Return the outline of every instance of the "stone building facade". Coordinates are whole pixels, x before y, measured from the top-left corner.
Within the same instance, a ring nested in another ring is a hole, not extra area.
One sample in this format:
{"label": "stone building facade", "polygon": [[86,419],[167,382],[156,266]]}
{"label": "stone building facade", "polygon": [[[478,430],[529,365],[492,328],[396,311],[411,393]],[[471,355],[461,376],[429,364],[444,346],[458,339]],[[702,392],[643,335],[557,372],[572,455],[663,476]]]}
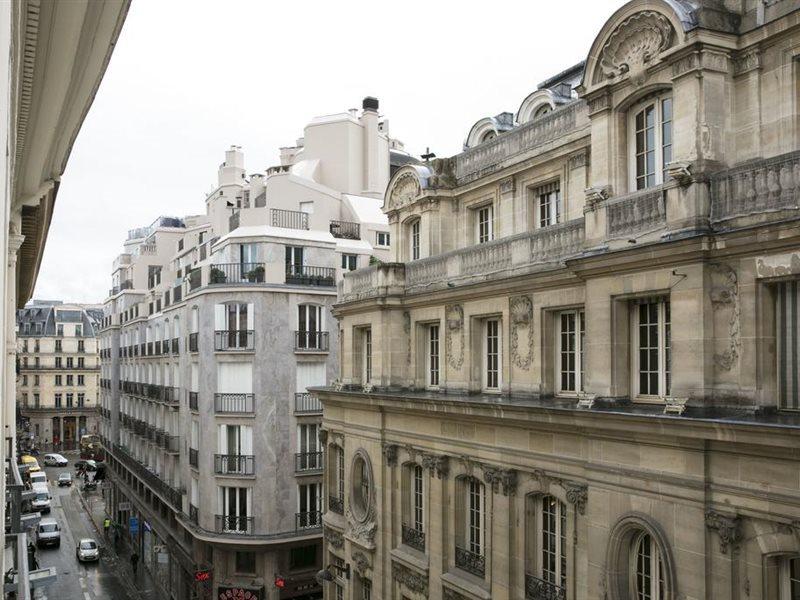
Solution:
{"label": "stone building facade", "polygon": [[360,115],[355,111],[313,119],[298,146],[282,149],[281,164],[261,173],[246,174],[242,149],[232,146],[219,169],[217,187],[207,196],[205,213],[183,218],[161,217],[147,227],[132,229],[114,264],[101,335],[102,375],[101,434],[108,450],[113,485],[105,498],[109,512],[123,523],[136,516],[145,526],[132,540],[164,593],[180,600],[251,593],[260,598],[309,600],[323,595],[315,576],[322,566],[321,520],[323,455],[318,439],[323,406],[309,388],[333,382],[338,372],[339,346],[332,308],[336,298],[336,283],[346,271],[391,257],[388,220],[380,209],[390,170],[409,160],[378,116],[376,99],[368,98]]}
{"label": "stone building facade", "polygon": [[27,440],[21,440],[45,450],[75,450],[82,435],[98,433],[98,397],[100,386],[100,366],[97,335],[102,317],[102,308],[54,302],[33,301],[17,312],[17,342],[18,358],[17,405],[26,427]]}
{"label": "stone building facade", "polygon": [[800,2],[712,1],[632,0],[612,14],[590,47],[586,61],[542,83],[515,111],[480,120],[470,130],[462,154],[397,170],[387,188],[384,203],[394,239],[392,262],[349,273],[340,285],[337,307],[342,364],[339,382],[317,391],[324,406],[327,506],[324,518],[327,598],[436,599],[788,599],[800,595],[799,367],[800,193]]}

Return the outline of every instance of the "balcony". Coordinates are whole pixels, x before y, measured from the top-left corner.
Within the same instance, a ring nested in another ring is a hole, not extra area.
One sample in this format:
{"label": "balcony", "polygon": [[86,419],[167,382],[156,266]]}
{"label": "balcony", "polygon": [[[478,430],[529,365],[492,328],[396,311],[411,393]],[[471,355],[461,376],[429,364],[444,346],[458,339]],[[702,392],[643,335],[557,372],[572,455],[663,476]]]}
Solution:
{"label": "balcony", "polygon": [[198,450],[193,448],[189,448],[189,463],[191,467],[198,468],[199,462],[199,455]]}
{"label": "balcony", "polygon": [[113,445],[114,455],[139,479],[157,493],[166,499],[171,505],[179,510],[182,510],[182,500],[183,490],[177,488],[159,477],[158,475],[136,459],[121,445]]}
{"label": "balcony", "polygon": [[323,468],[323,452],[303,452],[295,454],[295,473],[301,473],[308,474],[321,472]]}
{"label": "balcony", "polygon": [[296,265],[286,264],[286,283],[296,285],[304,285],[320,287],[335,287],[335,269],[328,267],[322,267],[303,265]]}
{"label": "balcony", "polygon": [[190,410],[194,411],[198,411],[198,392],[188,391],[188,405]]}
{"label": "balcony", "polygon": [[556,585],[534,576],[530,574],[525,574],[525,600],[566,600],[566,592],[565,588]]}
{"label": "balcony", "polygon": [[296,513],[296,529],[299,530],[319,528],[322,526],[321,515],[321,511],[307,511],[305,512],[300,512]]}
{"label": "balcony", "polygon": [[189,506],[189,517],[192,522],[196,525],[198,524],[199,518],[199,514],[198,507],[195,506],[191,504]]}
{"label": "balcony", "polygon": [[329,495],[328,500],[328,509],[332,512],[342,515],[344,514],[344,499],[333,495]]}
{"label": "balcony", "polygon": [[198,333],[190,333],[188,337],[188,344],[189,352],[198,352]]}
{"label": "balcony", "polygon": [[302,393],[295,393],[295,414],[322,414],[323,409],[320,401],[316,395],[307,392]]}
{"label": "balcony", "polygon": [[412,527],[402,524],[402,540],[403,544],[425,553],[425,532]]}
{"label": "balcony", "polygon": [[335,220],[330,220],[330,232],[335,238],[356,240],[360,239],[360,223]]}
{"label": "balcony", "polygon": [[166,386],[168,387],[163,387],[163,400],[165,404],[173,406],[180,405],[181,389],[177,387],[170,387]]}
{"label": "balcony", "polygon": [[271,211],[271,223],[273,227],[308,230],[308,214],[304,212],[279,209],[272,208]]}
{"label": "balcony", "polygon": [[232,231],[236,229],[240,226],[240,214],[238,211],[231,214],[229,218],[229,231]]}
{"label": "balcony", "polygon": [[607,200],[606,205],[606,219],[607,237],[611,239],[624,238],[635,234],[640,235],[647,232],[662,229],[666,226],[665,190],[662,186],[636,192],[616,199]]}
{"label": "balcony", "polygon": [[254,413],[254,394],[250,393],[215,393],[214,400],[214,407],[215,413],[243,413],[250,414]]}
{"label": "balcony", "polygon": [[248,534],[253,534],[254,517],[250,516],[228,515],[215,515],[216,533],[223,533]]}
{"label": "balcony", "polygon": [[217,330],[215,333],[215,351],[254,351],[254,330]]}
{"label": "balcony", "polygon": [[481,578],[485,577],[485,556],[471,552],[456,545],[455,552],[455,566]]}
{"label": "balcony", "polygon": [[209,273],[209,285],[234,284],[264,283],[265,279],[265,263],[225,263],[223,264],[212,264]]}
{"label": "balcony", "polygon": [[329,349],[329,332],[315,331],[295,331],[295,352],[327,352]]}
{"label": "balcony", "polygon": [[238,455],[214,454],[214,466],[216,474],[227,475],[249,476],[254,474],[254,455]]}

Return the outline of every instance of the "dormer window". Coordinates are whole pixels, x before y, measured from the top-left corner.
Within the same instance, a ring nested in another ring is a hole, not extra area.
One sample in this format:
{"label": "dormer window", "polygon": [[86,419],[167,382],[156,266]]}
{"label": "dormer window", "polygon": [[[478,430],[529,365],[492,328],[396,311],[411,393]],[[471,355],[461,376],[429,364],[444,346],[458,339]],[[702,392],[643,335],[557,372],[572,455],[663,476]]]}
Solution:
{"label": "dormer window", "polygon": [[665,166],[672,161],[672,98],[666,94],[647,100],[637,105],[631,110],[628,125],[630,134],[629,138],[630,184],[632,190],[642,190],[661,184],[665,179]]}

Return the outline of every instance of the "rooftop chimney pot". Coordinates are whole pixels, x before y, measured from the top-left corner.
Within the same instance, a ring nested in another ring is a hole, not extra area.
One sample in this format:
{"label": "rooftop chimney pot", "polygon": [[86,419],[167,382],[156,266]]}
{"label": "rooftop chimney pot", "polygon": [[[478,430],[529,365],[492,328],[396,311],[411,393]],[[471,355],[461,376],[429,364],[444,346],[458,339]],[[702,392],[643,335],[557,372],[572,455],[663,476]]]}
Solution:
{"label": "rooftop chimney pot", "polygon": [[379,106],[379,102],[377,98],[370,96],[366,96],[362,102],[362,106],[363,110],[367,110],[378,111]]}

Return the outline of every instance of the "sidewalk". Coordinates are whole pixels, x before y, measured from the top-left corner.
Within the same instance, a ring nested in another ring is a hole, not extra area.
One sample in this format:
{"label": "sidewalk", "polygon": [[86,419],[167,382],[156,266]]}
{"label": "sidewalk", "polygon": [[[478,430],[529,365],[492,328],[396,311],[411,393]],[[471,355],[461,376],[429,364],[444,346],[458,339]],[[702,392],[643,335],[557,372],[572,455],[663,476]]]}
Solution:
{"label": "sidewalk", "polygon": [[82,492],[76,485],[76,490],[80,503],[90,518],[97,535],[96,539],[101,547],[101,559],[117,569],[120,579],[129,589],[130,597],[137,600],[152,599],[157,598],[156,587],[151,575],[142,563],[141,555],[136,575],[134,576],[130,561],[131,549],[127,535],[120,534],[119,550],[115,551],[113,539],[113,527],[108,539],[105,538],[103,531],[103,521],[107,515],[105,511],[103,498],[98,492],[88,493],[88,503]]}

